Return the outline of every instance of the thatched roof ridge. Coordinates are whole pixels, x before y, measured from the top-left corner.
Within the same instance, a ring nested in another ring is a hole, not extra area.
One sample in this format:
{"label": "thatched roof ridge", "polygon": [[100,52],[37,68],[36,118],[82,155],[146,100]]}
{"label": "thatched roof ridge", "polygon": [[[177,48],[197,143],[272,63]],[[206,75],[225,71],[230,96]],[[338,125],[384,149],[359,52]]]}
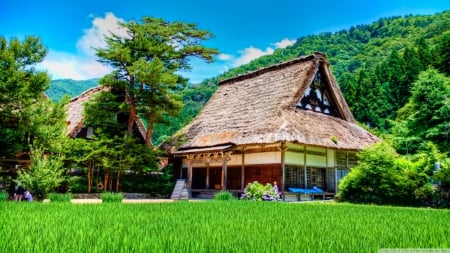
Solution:
{"label": "thatched roof ridge", "polygon": [[[285,141],[307,145],[331,147],[339,149],[359,150],[377,141],[379,139],[357,125],[340,90],[329,69],[329,64],[324,54],[315,52],[313,55],[302,57],[222,81],[214,94],[197,117],[177,134],[178,138],[187,140],[177,150],[183,150],[229,144],[239,145],[260,144],[267,144]],[[316,72],[320,70],[330,88],[332,97],[336,104],[340,118],[296,108],[296,104],[314,78]]]}
{"label": "thatched roof ridge", "polygon": [[230,78],[226,79],[223,80],[218,83],[219,86],[223,84],[235,82],[250,78],[272,71],[283,68],[290,65],[305,61],[310,61],[316,59],[323,58],[321,59],[325,60],[324,55],[319,52],[314,53],[316,54],[306,56],[302,56],[291,60],[290,61],[282,62],[263,68],[254,71],[250,71],[246,73]]}
{"label": "thatched roof ridge", "polygon": [[103,86],[96,86],[84,92],[78,96],[71,99],[70,100],[67,106],[67,134],[71,137],[75,137],[82,128],[84,124],[83,108],[83,104],[91,99],[96,94],[102,91],[109,91],[110,88]]}

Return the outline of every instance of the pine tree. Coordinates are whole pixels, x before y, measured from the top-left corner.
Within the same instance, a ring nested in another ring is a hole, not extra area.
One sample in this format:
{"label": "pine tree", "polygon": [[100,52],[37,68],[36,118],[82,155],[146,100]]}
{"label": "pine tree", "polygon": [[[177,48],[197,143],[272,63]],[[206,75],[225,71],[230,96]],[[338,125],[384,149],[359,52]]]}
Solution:
{"label": "pine tree", "polygon": [[431,141],[437,145],[440,151],[446,153],[450,152],[450,90],[450,80],[434,69],[430,69],[420,73],[418,80],[413,84],[411,97],[406,109],[402,109],[402,117],[405,121],[400,121],[400,124],[406,124],[407,130],[403,137],[411,139],[422,140],[416,146],[412,148],[417,150],[421,144]]}
{"label": "pine tree", "polygon": [[146,145],[152,145],[151,139],[154,124],[163,121],[165,115],[176,115],[182,107],[181,97],[177,94],[178,90],[183,88],[188,81],[180,75],[180,71],[191,69],[189,62],[190,57],[197,57],[210,62],[218,51],[201,45],[202,41],[211,38],[212,34],[206,31],[198,29],[197,25],[180,22],[168,22],[159,18],[143,17],[140,22],[132,21],[120,24],[127,32],[128,36],[122,37],[114,34],[106,37],[107,47],[103,49],[97,49],[97,55],[100,61],[113,67],[115,71],[101,79],[102,84],[111,86],[123,92],[126,96],[125,101],[129,109],[128,132],[132,132],[137,115],[143,116],[147,121]]}

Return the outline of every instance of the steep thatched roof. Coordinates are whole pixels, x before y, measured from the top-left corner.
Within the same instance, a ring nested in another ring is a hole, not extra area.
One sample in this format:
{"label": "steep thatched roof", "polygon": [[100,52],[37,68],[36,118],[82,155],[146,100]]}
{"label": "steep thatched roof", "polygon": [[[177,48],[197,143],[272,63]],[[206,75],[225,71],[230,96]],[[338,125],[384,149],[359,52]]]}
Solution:
{"label": "steep thatched roof", "polygon": [[[71,137],[75,137],[80,131],[83,128],[84,124],[83,108],[83,104],[91,99],[98,93],[102,91],[110,91],[110,88],[105,86],[98,86],[88,90],[84,92],[78,96],[71,99],[67,107],[67,122],[68,126],[67,129],[67,134]],[[135,121],[137,129],[141,137],[145,139],[146,133],[146,129],[141,119],[138,117]]]}
{"label": "steep thatched roof", "polygon": [[[330,71],[328,62],[323,54],[317,53],[309,56],[302,57],[219,82],[219,88],[197,117],[177,134],[178,138],[186,140],[177,151],[228,144],[240,145],[255,144],[266,144],[286,141],[301,144],[330,147],[341,149],[359,150],[368,145],[378,141],[379,139],[357,125],[339,88]],[[319,70],[330,92],[330,96],[336,107],[337,117],[295,107],[297,103],[302,97]]]}
{"label": "steep thatched roof", "polygon": [[84,124],[83,108],[83,104],[93,98],[94,95],[102,91],[107,91],[110,89],[105,86],[98,86],[88,90],[84,92],[78,96],[71,99],[67,107],[67,134],[71,137],[75,137],[82,128]]}

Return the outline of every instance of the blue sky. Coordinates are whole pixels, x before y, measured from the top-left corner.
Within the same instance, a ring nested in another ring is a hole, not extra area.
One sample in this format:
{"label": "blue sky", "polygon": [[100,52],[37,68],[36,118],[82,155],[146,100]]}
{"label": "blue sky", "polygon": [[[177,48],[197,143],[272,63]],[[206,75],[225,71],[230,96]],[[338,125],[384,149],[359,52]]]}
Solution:
{"label": "blue sky", "polygon": [[169,21],[180,21],[197,24],[200,29],[208,30],[216,36],[212,40],[205,41],[204,45],[216,48],[221,52],[214,63],[208,64],[195,59],[191,60],[192,71],[181,73],[193,83],[198,83],[206,78],[213,77],[232,68],[248,62],[260,56],[272,53],[275,49],[291,45],[298,37],[326,32],[333,32],[360,24],[368,24],[382,17],[401,16],[409,14],[433,14],[450,9],[450,0],[376,0],[372,1],[350,0],[333,1],[329,0],[318,1],[286,0],[271,1],[263,0],[234,0],[218,1],[196,0],[126,0],[46,0],[0,0],[0,35],[8,39],[15,37],[22,39],[29,34],[39,36],[49,51],[48,56],[37,68],[48,70],[53,79],[69,78],[83,80],[102,76],[112,70],[97,62],[92,47],[104,47],[103,34],[109,31],[117,31],[117,21],[139,20],[143,16],[159,17]]}

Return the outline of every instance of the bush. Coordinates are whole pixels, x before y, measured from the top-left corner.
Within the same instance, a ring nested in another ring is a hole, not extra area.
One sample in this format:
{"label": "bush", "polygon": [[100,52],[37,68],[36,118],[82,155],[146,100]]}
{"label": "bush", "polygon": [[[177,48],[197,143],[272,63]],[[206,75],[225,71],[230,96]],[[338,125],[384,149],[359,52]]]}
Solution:
{"label": "bush", "polygon": [[252,182],[254,183],[248,183],[245,189],[245,191],[243,195],[242,193],[241,199],[245,200],[266,201],[273,201],[280,200],[280,196],[278,192],[276,192],[273,186],[269,183],[265,184],[267,185],[262,185],[262,184],[256,181]]}
{"label": "bush", "polygon": [[2,191],[1,193],[0,191],[0,202],[7,201],[9,196],[10,195],[6,192]]}
{"label": "bush", "polygon": [[49,193],[49,198],[50,202],[54,202],[67,203],[71,201],[73,197],[71,193],[63,193],[65,194],[57,193]]}
{"label": "bush", "polygon": [[54,192],[57,188],[65,183],[71,184],[70,181],[76,179],[70,179],[66,169],[64,167],[64,157],[57,155],[47,156],[43,148],[32,148],[30,153],[32,162],[28,169],[23,168],[18,171],[18,176],[15,182],[34,193],[39,199],[43,199],[47,197],[50,192]]}
{"label": "bush", "polygon": [[103,203],[118,203],[122,202],[123,198],[124,198],[124,194],[120,192],[119,193],[109,192],[103,192],[105,193],[101,193],[100,196],[102,200]]}
{"label": "bush", "polygon": [[233,194],[227,191],[222,191],[217,193],[214,196],[214,200],[225,200],[223,201],[231,200],[235,200],[235,197],[232,195]]}
{"label": "bush", "polygon": [[413,162],[405,158],[398,155],[394,149],[386,142],[382,142],[373,145],[359,153],[359,162],[340,182],[338,196],[339,201],[346,201],[356,203],[385,204],[390,205],[417,206],[426,205],[432,200],[432,190],[429,182],[430,178],[422,167],[420,162]]}

